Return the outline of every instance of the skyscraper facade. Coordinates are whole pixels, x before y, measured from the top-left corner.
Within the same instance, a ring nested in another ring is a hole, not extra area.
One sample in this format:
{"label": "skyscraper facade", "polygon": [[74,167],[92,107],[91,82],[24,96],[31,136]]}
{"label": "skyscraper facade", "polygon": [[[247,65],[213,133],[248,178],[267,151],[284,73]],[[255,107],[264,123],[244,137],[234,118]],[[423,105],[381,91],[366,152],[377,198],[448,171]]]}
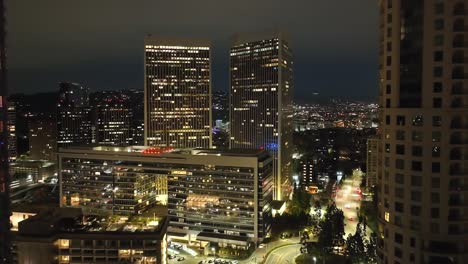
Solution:
{"label": "skyscraper facade", "polygon": [[145,145],[154,146],[168,146],[181,148],[204,147],[211,147],[211,117],[212,113],[211,106],[211,65],[210,42],[201,40],[164,39],[148,36],[145,39],[145,105],[144,113]]}
{"label": "skyscraper facade", "polygon": [[8,165],[8,150],[7,107],[6,97],[8,93],[7,84],[6,45],[5,1],[0,0],[0,144],[0,223],[0,263],[11,263],[11,252],[10,217],[11,213],[10,206],[10,193],[9,191],[10,181]]}
{"label": "skyscraper facade", "polygon": [[380,263],[468,263],[468,111],[468,105],[467,14],[468,0],[420,0],[410,1],[380,0],[380,95],[381,113],[379,168],[377,177],[379,192],[379,229],[378,254]]}
{"label": "skyscraper facade", "polygon": [[16,107],[14,102],[8,102],[7,106],[8,118],[8,123],[7,121],[8,129],[8,152],[9,160],[12,161],[16,160],[18,154],[17,150],[17,146],[16,125]]}
{"label": "skyscraper facade", "polygon": [[96,143],[103,145],[108,145],[123,146],[132,145],[133,141],[132,136],[132,128],[133,114],[130,108],[129,101],[130,100],[128,96],[117,92],[105,92],[105,95],[97,101],[94,107],[95,121],[95,127]]}
{"label": "skyscraper facade", "polygon": [[376,185],[377,176],[378,170],[378,161],[379,139],[376,137],[370,137],[372,138],[368,138],[367,143],[366,165],[366,186],[367,188],[371,188]]}
{"label": "skyscraper facade", "polygon": [[54,118],[49,115],[45,114],[43,115],[39,115],[29,122],[29,131],[28,135],[29,143],[29,158],[33,160],[56,160],[57,134],[57,127]]}
{"label": "skyscraper facade", "polygon": [[275,186],[275,199],[283,199],[291,191],[290,177],[292,142],[292,103],[293,81],[293,69],[292,52],[286,39],[282,34],[276,34],[268,35],[256,34],[252,36],[240,36],[235,39],[230,54],[230,148],[266,149],[271,152],[274,157],[273,171]]}
{"label": "skyscraper facade", "polygon": [[59,95],[57,109],[57,137],[58,135],[57,143],[58,147],[63,147],[73,145],[89,144],[92,140],[91,109],[89,103],[89,89],[82,86],[76,83],[67,83],[60,83]]}

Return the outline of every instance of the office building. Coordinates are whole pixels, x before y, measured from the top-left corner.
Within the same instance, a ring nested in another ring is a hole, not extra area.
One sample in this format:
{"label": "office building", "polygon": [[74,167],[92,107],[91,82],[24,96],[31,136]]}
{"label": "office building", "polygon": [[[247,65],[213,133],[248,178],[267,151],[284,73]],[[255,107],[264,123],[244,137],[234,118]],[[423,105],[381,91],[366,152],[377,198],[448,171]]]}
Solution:
{"label": "office building", "polygon": [[[247,250],[253,243],[257,245],[262,242],[270,230],[271,218],[271,203],[273,199],[272,158],[265,150],[193,150],[190,155],[185,155],[184,165],[170,165],[173,169],[168,176],[168,187],[169,201],[168,205],[170,222],[169,233],[172,239],[185,241],[203,248],[209,247],[213,242],[219,249],[228,247]],[[181,163],[174,159],[173,163]]]}
{"label": "office building", "polygon": [[211,147],[211,121],[212,117],[211,86],[211,65],[210,42],[202,40],[162,39],[147,35],[145,39],[145,108],[144,113],[145,145],[163,147],[191,148],[198,147],[206,148]]}
{"label": "office building", "polygon": [[377,181],[378,166],[379,144],[379,139],[376,137],[372,137],[367,139],[367,146],[366,167],[366,186],[369,190],[375,186]]}
{"label": "office building", "polygon": [[97,147],[69,147],[59,151],[61,194],[61,207],[81,207],[86,214],[115,215],[129,215],[143,213],[156,204],[168,204],[171,237],[177,240],[182,240],[205,247],[211,243],[217,243],[221,247],[239,247],[245,250],[253,243],[261,243],[270,229],[272,190],[272,159],[265,150],[232,150],[222,151],[207,149],[180,150],[167,147],[147,147],[139,146],[121,147],[99,146]]}
{"label": "office building", "polygon": [[230,52],[230,147],[245,149],[265,149],[271,152],[274,158],[275,199],[281,200],[287,197],[292,189],[290,177],[292,148],[292,119],[293,113],[292,104],[293,80],[293,68],[292,53],[286,38],[281,34],[268,35],[256,34],[236,37]]}
{"label": "office building", "polygon": [[100,145],[104,145],[125,146],[132,145],[133,141],[132,134],[132,128],[133,114],[130,108],[130,97],[119,92],[101,92],[99,98],[95,98],[94,110],[95,118],[94,122],[95,126],[95,142]]}
{"label": "office building", "polygon": [[380,5],[380,116],[381,124],[379,166],[378,174],[379,198],[378,219],[379,217],[378,254],[380,263],[468,263],[468,154],[468,78],[467,41],[468,35],[467,0],[434,1],[426,0],[409,1],[381,0]]}
{"label": "office building", "polygon": [[28,122],[29,130],[28,136],[29,142],[29,159],[36,160],[45,160],[56,161],[57,134],[57,126],[54,118],[48,115],[38,115]]}
{"label": "office building", "polygon": [[63,147],[73,145],[91,144],[92,140],[91,109],[89,103],[89,89],[82,86],[76,83],[66,83],[64,82],[59,85],[60,86],[57,110],[57,143],[58,147]]}
{"label": "office building", "polygon": [[9,189],[10,183],[10,179],[8,171],[8,138],[9,132],[7,128],[8,116],[6,97],[8,93],[7,82],[6,43],[6,21],[5,12],[6,10],[5,1],[0,0],[0,144],[0,209],[0,263],[11,263],[10,225],[10,221],[9,219],[11,214],[10,205],[10,193]]}
{"label": "office building", "polygon": [[29,185],[35,183],[42,182],[49,178],[56,176],[57,170],[56,164],[48,161],[42,160],[17,160],[14,162],[10,163],[9,169],[11,180],[11,189],[17,188],[23,186]]}
{"label": "office building", "polygon": [[129,263],[152,264],[167,264],[166,247],[166,240],[167,218],[161,217],[154,217],[122,218],[114,219],[83,215],[80,208],[60,208],[34,215],[28,214],[23,221],[18,222],[18,231],[13,233],[15,256],[13,263],[24,264],[47,263],[61,264],[76,263]]}
{"label": "office building", "polygon": [[62,207],[78,207],[83,208],[85,214],[114,215],[126,215],[139,214],[158,204],[167,204],[167,176],[155,169],[155,161],[150,149],[145,147],[122,147],[100,146],[98,147],[72,147],[59,149],[58,157],[59,161],[60,202]]}
{"label": "office building", "polygon": [[17,150],[17,146],[16,125],[16,107],[14,103],[15,102],[8,102],[7,106],[8,118],[7,124],[8,128],[8,150],[9,154],[8,155],[10,162],[16,160],[18,154]]}

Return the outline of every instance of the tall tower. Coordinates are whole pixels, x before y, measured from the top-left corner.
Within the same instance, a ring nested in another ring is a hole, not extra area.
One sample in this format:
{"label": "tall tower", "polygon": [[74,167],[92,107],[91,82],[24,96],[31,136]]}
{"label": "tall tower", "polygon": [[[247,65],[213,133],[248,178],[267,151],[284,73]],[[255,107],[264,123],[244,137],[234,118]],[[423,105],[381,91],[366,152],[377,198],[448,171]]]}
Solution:
{"label": "tall tower", "polygon": [[0,119],[0,198],[0,263],[12,263],[11,255],[10,218],[11,213],[10,206],[10,195],[9,191],[10,185],[10,181],[8,165],[8,135],[7,118],[8,114],[7,109],[7,103],[6,98],[8,93],[7,84],[6,45],[6,32],[5,9],[5,4],[3,0],[0,0]]}
{"label": "tall tower", "polygon": [[16,125],[16,106],[14,102],[9,101],[7,104],[8,120],[7,119],[8,131],[8,149],[9,153],[8,155],[11,162],[16,160],[17,156],[17,146]]}
{"label": "tall tower", "polygon": [[127,146],[133,144],[131,124],[133,117],[131,109],[129,107],[129,102],[130,98],[126,95],[122,94],[119,92],[102,92],[103,96],[96,102],[94,112],[95,110],[96,138],[96,144],[104,145]]}
{"label": "tall tower", "polygon": [[57,108],[57,143],[58,147],[63,147],[71,145],[90,144],[92,139],[91,122],[91,109],[89,103],[89,89],[82,86],[76,83],[68,83],[64,82],[60,84],[59,96]]}
{"label": "tall tower", "polygon": [[190,148],[197,147],[206,148],[211,147],[212,136],[211,129],[212,104],[211,99],[211,67],[210,42],[202,40],[176,39],[164,39],[148,36],[145,39],[145,104],[144,115],[145,145],[156,146],[168,146],[180,148]]}
{"label": "tall tower", "polygon": [[379,196],[379,236],[378,250],[380,263],[468,263],[468,56],[468,25],[467,12],[468,0],[414,0],[410,1],[380,0],[380,75],[381,133],[378,176]]}
{"label": "tall tower", "polygon": [[292,142],[292,112],[293,70],[292,52],[286,39],[282,34],[254,35],[236,36],[230,54],[230,148],[265,149],[269,151],[274,158],[274,165],[275,199],[281,200],[285,198],[291,190],[290,177]]}

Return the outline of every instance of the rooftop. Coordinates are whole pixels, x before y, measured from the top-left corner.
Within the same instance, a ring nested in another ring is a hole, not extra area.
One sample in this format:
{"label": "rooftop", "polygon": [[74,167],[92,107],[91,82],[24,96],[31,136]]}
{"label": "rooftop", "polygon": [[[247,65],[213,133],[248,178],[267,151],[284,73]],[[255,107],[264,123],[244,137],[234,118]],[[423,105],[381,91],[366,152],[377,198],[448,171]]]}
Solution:
{"label": "rooftop", "polygon": [[144,214],[127,217],[123,216],[112,216],[84,215],[80,208],[58,208],[44,212],[44,211],[23,221],[19,222],[19,234],[25,236],[50,236],[56,234],[114,234],[137,233],[160,233],[161,229],[165,227],[166,217],[156,215],[156,211],[149,211]]}
{"label": "rooftop", "polygon": [[159,147],[137,146],[118,147],[101,145],[91,145],[89,146],[77,146],[62,148],[59,149],[59,152],[63,153],[76,152],[88,152],[93,151],[98,152],[121,153],[137,153],[147,155],[159,155],[164,156],[164,154],[172,154],[195,155],[232,156],[254,157],[259,156],[265,155],[267,152],[262,149],[230,149],[226,150],[208,149],[181,149],[170,147]]}

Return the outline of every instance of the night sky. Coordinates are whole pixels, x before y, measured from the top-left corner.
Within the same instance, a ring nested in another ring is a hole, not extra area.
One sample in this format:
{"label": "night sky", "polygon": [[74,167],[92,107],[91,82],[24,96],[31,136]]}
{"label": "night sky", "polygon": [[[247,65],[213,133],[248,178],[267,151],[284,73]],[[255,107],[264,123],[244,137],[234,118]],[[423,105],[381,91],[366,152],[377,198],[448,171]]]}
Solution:
{"label": "night sky", "polygon": [[168,36],[207,38],[213,40],[213,89],[218,90],[228,90],[228,65],[229,39],[234,33],[272,30],[278,28],[289,33],[295,61],[295,97],[302,102],[312,98],[313,90],[327,96],[348,96],[373,98],[377,95],[378,31],[378,12],[376,0],[235,0],[164,0],[7,0],[9,81],[12,92],[34,93],[58,90],[58,81],[76,81],[94,90],[143,89],[143,38],[145,34]]}

